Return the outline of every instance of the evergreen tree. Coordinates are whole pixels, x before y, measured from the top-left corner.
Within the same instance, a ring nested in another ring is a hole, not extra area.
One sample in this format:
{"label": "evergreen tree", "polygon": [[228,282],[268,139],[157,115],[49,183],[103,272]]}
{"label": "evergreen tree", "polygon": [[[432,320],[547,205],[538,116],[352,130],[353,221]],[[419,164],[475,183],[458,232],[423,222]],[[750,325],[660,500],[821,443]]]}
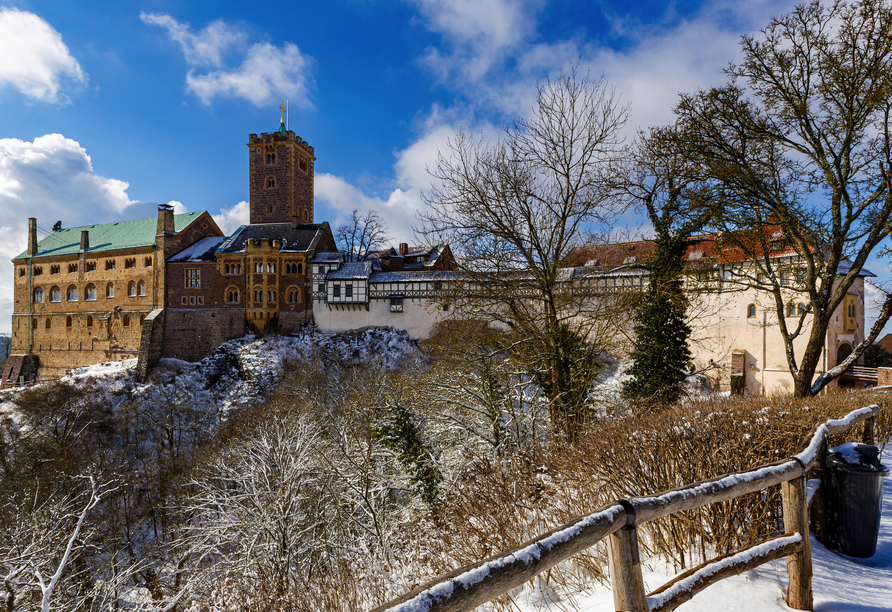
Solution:
{"label": "evergreen tree", "polygon": [[633,378],[624,384],[623,393],[626,398],[638,402],[641,409],[661,404],[670,404],[678,401],[682,392],[681,385],[685,380],[691,355],[687,342],[691,329],[686,321],[687,299],[684,293],[682,278],[682,259],[686,240],[676,237],[657,241],[657,248],[655,256],[648,266],[650,270],[650,279],[644,304],[636,313],[634,330],[636,335],[635,346],[631,356],[634,362],[629,372]]}

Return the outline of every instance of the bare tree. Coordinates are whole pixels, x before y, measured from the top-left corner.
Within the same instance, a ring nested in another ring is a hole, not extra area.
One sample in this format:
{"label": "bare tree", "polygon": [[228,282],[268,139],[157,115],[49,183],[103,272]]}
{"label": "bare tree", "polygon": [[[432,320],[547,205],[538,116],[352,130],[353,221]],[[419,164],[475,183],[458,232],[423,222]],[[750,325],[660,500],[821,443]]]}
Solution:
{"label": "bare tree", "polygon": [[578,407],[579,389],[587,387],[584,372],[565,369],[576,361],[567,359],[571,347],[581,348],[575,339],[588,339],[591,308],[597,304],[572,290],[561,264],[573,248],[585,244],[587,231],[606,228],[619,211],[608,176],[609,162],[618,155],[622,129],[629,111],[603,79],[593,80],[574,69],[538,86],[538,98],[531,115],[506,128],[500,141],[491,144],[460,133],[450,142],[448,152],[439,154],[437,168],[431,173],[438,184],[426,198],[427,211],[421,215],[421,233],[431,243],[449,243],[455,255],[461,279],[446,298],[455,306],[455,317],[490,322],[511,330],[528,354],[541,356],[539,368],[545,393],[551,399],[554,425],[566,426]]}
{"label": "bare tree", "polygon": [[385,221],[375,210],[369,210],[363,215],[359,209],[353,209],[351,216],[347,223],[340,225],[336,232],[336,239],[340,248],[346,252],[349,257],[356,261],[362,260],[372,251],[382,248],[390,239],[388,234],[389,230]]}
{"label": "bare tree", "polygon": [[[814,379],[831,320],[858,278],[871,255],[888,236],[892,214],[892,133],[889,126],[892,107],[892,12],[886,0],[866,0],[850,4],[838,0],[826,6],[817,1],[797,6],[790,14],[773,19],[760,35],[742,38],[743,62],[729,67],[730,84],[683,96],[676,110],[679,122],[689,134],[688,149],[705,175],[710,175],[727,199],[718,225],[727,244],[745,253],[749,263],[732,270],[729,282],[766,291],[772,299],[797,397],[816,394],[864,353],[892,314],[892,296],[886,298],[875,323],[845,360]],[[798,317],[791,326],[784,313],[792,292],[807,300],[809,316]],[[793,348],[805,337],[804,349]],[[793,257],[781,257],[786,248]]]}

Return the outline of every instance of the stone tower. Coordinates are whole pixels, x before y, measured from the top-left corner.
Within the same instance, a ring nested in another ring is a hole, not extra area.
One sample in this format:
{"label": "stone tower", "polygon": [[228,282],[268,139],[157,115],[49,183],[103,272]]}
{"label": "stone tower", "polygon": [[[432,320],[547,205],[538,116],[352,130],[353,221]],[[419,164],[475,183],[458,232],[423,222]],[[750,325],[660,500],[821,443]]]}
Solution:
{"label": "stone tower", "polygon": [[314,218],[314,149],[292,131],[285,129],[284,120],[274,133],[250,134],[249,141],[250,224],[276,223],[312,223]]}

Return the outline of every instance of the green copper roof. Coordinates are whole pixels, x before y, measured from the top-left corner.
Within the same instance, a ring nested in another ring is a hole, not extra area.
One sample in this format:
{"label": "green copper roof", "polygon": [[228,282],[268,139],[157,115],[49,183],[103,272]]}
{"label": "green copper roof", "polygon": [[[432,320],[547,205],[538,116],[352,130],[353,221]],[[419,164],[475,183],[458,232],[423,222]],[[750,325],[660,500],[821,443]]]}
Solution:
{"label": "green copper roof", "polygon": [[[54,232],[39,241],[36,258],[75,254],[80,253],[80,238],[82,229],[89,232],[89,247],[86,252],[91,253],[151,246],[155,244],[157,225],[157,217],[69,228]],[[174,215],[175,232],[180,232],[201,215],[204,211]],[[14,260],[25,259],[29,256],[26,251],[13,258]]]}

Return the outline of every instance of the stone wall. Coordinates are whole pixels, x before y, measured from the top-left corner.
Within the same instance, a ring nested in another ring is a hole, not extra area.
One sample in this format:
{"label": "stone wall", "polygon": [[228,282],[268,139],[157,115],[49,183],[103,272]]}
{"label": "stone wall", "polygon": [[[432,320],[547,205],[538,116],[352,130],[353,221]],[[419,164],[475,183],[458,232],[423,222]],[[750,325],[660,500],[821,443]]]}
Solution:
{"label": "stone wall", "polygon": [[165,313],[162,357],[175,358],[188,361],[198,361],[212,354],[215,349],[224,342],[244,336],[246,332],[245,325],[244,311],[240,309],[207,308],[201,309],[167,308]]}
{"label": "stone wall", "polygon": [[140,342],[136,375],[137,381],[144,382],[151,370],[161,357],[164,335],[164,309],[155,309],[146,317],[142,327],[142,332]]}

